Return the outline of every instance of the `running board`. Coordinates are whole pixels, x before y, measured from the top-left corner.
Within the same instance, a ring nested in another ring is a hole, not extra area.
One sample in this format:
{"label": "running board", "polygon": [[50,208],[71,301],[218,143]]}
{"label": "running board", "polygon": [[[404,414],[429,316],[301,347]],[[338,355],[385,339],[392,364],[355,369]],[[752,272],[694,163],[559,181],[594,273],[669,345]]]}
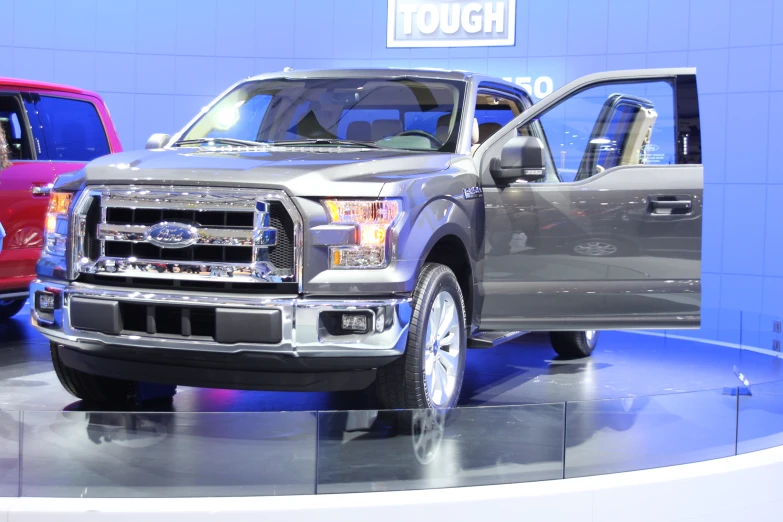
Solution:
{"label": "running board", "polygon": [[468,348],[481,349],[491,348],[498,345],[516,338],[527,333],[526,331],[477,331],[473,336],[468,339],[467,344]]}

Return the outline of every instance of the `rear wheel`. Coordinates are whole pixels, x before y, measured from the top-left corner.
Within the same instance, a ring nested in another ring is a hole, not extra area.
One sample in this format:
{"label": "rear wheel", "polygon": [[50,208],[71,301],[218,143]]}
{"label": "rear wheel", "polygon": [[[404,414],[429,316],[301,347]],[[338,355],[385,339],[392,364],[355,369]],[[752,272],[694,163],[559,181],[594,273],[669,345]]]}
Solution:
{"label": "rear wheel", "polygon": [[446,266],[427,262],[420,273],[413,296],[413,312],[411,317],[405,354],[389,365],[378,369],[376,388],[380,402],[387,408],[398,409],[450,408],[456,405],[462,386],[465,365],[466,347],[465,309],[463,296],[454,273]]}
{"label": "rear wheel", "polygon": [[[90,374],[66,366],[62,361],[59,354],[57,343],[50,343],[51,356],[56,375],[64,388],[71,394],[89,404],[112,406],[119,406],[140,402],[146,398],[140,395],[141,383],[134,381],[122,380]],[[161,399],[165,396],[173,397],[176,387],[156,387],[165,388],[164,393],[152,398]]]}
{"label": "rear wheel", "polygon": [[25,303],[25,299],[8,299],[4,300],[0,299],[0,321],[4,321],[12,317],[18,313],[23,307]]}
{"label": "rear wheel", "polygon": [[572,332],[550,332],[550,342],[556,353],[562,357],[571,359],[587,357],[591,355],[597,344],[598,338],[598,331],[574,331]]}

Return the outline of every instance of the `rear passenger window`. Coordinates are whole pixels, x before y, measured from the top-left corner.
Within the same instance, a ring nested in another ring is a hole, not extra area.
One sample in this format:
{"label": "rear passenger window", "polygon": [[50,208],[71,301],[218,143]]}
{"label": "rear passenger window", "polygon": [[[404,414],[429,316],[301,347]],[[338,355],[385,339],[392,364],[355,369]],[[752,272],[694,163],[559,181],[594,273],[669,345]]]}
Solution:
{"label": "rear passenger window", "polygon": [[48,152],[49,159],[56,161],[70,161],[85,162],[110,153],[108,142],[100,116],[92,103],[80,100],[45,96],[41,96],[36,104],[43,129]]}
{"label": "rear passenger window", "polygon": [[513,100],[492,92],[483,93],[479,92],[476,102],[475,117],[478,123],[479,135],[479,144],[485,141],[518,115],[521,113],[521,107]]}
{"label": "rear passenger window", "polygon": [[6,139],[8,151],[8,156],[10,161],[19,160],[28,160],[32,159],[31,150],[28,141],[28,137],[23,128],[24,117],[17,99],[10,96],[0,96],[0,124]]}

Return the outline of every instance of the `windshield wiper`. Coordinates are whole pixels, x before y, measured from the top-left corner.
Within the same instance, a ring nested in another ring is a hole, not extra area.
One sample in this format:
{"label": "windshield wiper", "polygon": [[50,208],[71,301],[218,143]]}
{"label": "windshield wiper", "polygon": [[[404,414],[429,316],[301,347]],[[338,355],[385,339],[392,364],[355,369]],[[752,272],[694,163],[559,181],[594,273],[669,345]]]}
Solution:
{"label": "windshield wiper", "polygon": [[275,146],[298,146],[327,145],[350,146],[375,149],[379,149],[384,148],[371,141],[366,141],[350,140],[331,138],[310,138],[312,139],[291,140],[271,141],[266,143]]}
{"label": "windshield wiper", "polygon": [[228,138],[198,138],[196,139],[180,140],[172,144],[172,146],[203,145],[209,143],[216,143],[228,145],[243,146],[264,146],[268,144],[253,141]]}

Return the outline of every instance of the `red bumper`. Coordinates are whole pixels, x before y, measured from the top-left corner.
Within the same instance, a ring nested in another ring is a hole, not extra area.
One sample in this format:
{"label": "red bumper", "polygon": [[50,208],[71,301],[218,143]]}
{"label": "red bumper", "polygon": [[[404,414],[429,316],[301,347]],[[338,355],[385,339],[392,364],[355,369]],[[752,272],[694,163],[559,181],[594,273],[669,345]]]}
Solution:
{"label": "red bumper", "polygon": [[35,278],[36,265],[41,253],[40,248],[26,248],[24,249],[4,249],[0,254],[0,294],[9,292],[26,291],[30,282]]}

